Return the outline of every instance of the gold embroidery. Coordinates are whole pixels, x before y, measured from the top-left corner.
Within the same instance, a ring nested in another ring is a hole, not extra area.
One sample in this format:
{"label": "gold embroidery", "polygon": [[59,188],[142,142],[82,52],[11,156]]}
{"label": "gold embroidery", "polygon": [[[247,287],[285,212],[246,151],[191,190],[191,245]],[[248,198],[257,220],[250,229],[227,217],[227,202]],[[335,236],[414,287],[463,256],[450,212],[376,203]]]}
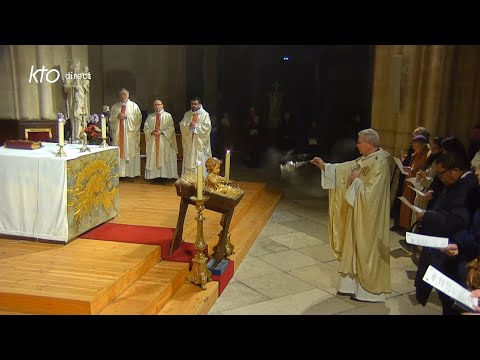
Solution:
{"label": "gold embroidery", "polygon": [[118,205],[119,201],[118,190],[119,186],[118,159],[119,155],[117,150],[113,151],[105,151],[81,157],[67,162],[67,208],[69,232],[69,238],[76,236],[112,218],[118,214]]}
{"label": "gold embroidery", "polygon": [[360,170],[360,174],[363,176],[366,176],[370,170],[370,167],[366,166],[364,168],[363,166]]}

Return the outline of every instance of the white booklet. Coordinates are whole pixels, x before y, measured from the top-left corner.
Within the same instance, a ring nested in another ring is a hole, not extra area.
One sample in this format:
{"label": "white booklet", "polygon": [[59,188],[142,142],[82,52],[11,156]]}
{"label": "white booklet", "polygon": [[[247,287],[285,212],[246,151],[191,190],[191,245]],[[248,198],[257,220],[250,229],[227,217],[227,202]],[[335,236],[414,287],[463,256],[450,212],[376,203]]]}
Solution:
{"label": "white booklet", "polygon": [[440,249],[448,247],[448,238],[431,236],[424,235],[408,232],[406,232],[406,242],[410,244]]}
{"label": "white booklet", "polygon": [[401,173],[405,175],[409,175],[409,173],[404,170],[404,166],[399,158],[394,157],[394,160],[398,167]]}
{"label": "white booklet", "polygon": [[422,189],[422,187],[419,181],[416,180],[416,177],[410,177],[405,180],[406,182],[410,182],[415,188],[415,189],[420,190]]}
{"label": "white booklet", "polygon": [[426,194],[415,188],[409,185],[406,186],[410,187],[413,190],[419,195],[423,197],[427,195]]}
{"label": "white booklet", "polygon": [[451,279],[446,276],[435,268],[430,265],[427,270],[423,278],[423,280],[440,291],[463,304],[475,312],[475,306],[478,306],[478,298],[472,297],[469,291]]}
{"label": "white booklet", "polygon": [[400,201],[401,200],[404,203],[411,209],[415,212],[418,213],[423,212],[424,210],[418,207],[411,204],[405,197],[401,196],[402,197],[398,197]]}

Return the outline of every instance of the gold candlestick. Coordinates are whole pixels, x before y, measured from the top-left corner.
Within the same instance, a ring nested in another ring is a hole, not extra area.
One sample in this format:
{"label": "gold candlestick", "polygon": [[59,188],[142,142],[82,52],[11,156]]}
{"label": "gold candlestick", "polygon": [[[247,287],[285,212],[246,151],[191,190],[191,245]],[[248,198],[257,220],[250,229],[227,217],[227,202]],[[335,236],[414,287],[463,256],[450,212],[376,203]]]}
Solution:
{"label": "gold candlestick", "polygon": [[87,144],[88,140],[87,139],[87,134],[84,132],[82,135],[82,147],[80,148],[80,152],[84,152],[89,151],[89,152],[91,151]]}
{"label": "gold candlestick", "polygon": [[65,151],[64,150],[64,145],[62,145],[58,144],[59,148],[58,152],[56,153],[56,157],[67,157],[67,155]]}
{"label": "gold candlestick", "polygon": [[206,288],[206,284],[213,279],[211,279],[211,271],[207,267],[207,263],[208,259],[203,252],[206,246],[203,234],[203,222],[205,218],[203,215],[203,211],[205,208],[204,203],[210,198],[207,196],[203,196],[202,200],[194,196],[189,198],[196,203],[196,207],[198,214],[196,218],[197,222],[197,233],[195,245],[197,252],[192,261],[193,262],[192,269],[186,276],[186,281],[200,286],[204,291]]}
{"label": "gold candlestick", "polygon": [[100,144],[100,148],[105,148],[109,147],[109,146],[106,141],[106,137],[102,138],[102,143]]}

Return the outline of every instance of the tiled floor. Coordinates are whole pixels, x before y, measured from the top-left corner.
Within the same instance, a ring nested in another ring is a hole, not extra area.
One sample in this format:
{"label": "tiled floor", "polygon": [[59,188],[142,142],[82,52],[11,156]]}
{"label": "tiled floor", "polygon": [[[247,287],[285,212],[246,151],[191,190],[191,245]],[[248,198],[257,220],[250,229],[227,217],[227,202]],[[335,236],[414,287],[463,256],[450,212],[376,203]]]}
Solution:
{"label": "tiled floor", "polygon": [[[336,295],[338,278],[337,265],[329,246],[327,233],[328,211],[328,193],[321,188],[319,174],[313,168],[311,173],[307,173],[307,178],[295,178],[288,181],[276,181],[273,186],[282,186],[285,195],[225,290],[211,309],[209,314],[216,315],[262,314],[321,315],[327,314],[350,315],[356,314],[427,315],[441,315],[441,308],[437,294],[433,293],[425,308],[415,301],[414,290],[414,279],[416,268],[409,255],[398,243],[402,236],[390,231],[392,292],[385,303],[363,303],[350,300],[348,297]],[[237,164],[235,168],[235,178],[240,180],[263,181],[265,174],[263,169],[246,169]]]}

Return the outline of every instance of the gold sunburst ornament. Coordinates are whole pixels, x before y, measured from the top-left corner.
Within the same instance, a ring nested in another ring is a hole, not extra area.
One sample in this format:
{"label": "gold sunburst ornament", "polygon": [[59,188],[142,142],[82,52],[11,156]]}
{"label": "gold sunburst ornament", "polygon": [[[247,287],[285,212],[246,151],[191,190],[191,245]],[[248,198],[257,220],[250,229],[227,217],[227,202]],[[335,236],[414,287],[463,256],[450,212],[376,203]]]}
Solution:
{"label": "gold sunburst ornament", "polygon": [[107,151],[91,154],[90,157],[81,157],[67,163],[67,208],[69,227],[69,231],[78,235],[87,230],[117,215],[119,198],[118,195],[118,183],[119,179],[118,168],[118,150],[114,151]]}

